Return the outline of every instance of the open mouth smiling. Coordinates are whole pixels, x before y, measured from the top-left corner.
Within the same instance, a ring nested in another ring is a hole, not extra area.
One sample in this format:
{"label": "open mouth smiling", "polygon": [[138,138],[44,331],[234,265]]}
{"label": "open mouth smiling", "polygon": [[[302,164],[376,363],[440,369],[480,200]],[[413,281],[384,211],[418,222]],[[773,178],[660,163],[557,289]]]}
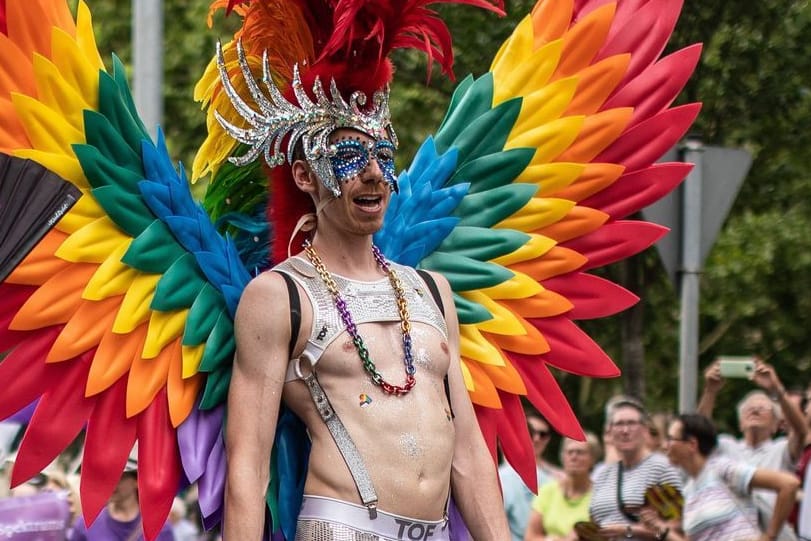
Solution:
{"label": "open mouth smiling", "polygon": [[353,198],[353,201],[355,204],[365,208],[374,208],[378,207],[381,203],[383,198],[379,195],[365,195]]}

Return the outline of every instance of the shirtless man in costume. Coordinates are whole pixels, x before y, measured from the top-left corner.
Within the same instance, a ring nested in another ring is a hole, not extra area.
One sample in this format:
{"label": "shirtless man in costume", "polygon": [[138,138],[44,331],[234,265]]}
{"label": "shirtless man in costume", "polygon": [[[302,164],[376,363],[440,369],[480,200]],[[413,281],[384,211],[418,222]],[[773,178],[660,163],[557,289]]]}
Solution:
{"label": "shirtless man in costume", "polygon": [[[236,317],[237,354],[230,391],[227,431],[228,467],[224,531],[226,540],[253,540],[261,538],[264,521],[264,493],[268,480],[268,463],[281,401],[288,405],[306,424],[312,443],[302,512],[299,516],[297,539],[447,539],[446,510],[450,491],[475,540],[502,541],[509,538],[493,461],[482,437],[462,377],[459,358],[458,325],[449,285],[442,276],[433,275],[441,294],[444,316],[415,270],[386,262],[373,251],[372,235],[382,226],[393,184],[393,147],[386,138],[343,126],[329,134],[329,144],[340,151],[332,166],[341,182],[340,197],[335,197],[305,159],[296,159],[291,167],[297,187],[311,196],[318,211],[317,224],[304,251],[276,268],[294,278],[301,297],[301,323],[290,363],[291,323],[288,289],[280,272],[265,272],[252,281],[244,291]],[[327,344],[317,363],[318,380],[364,462],[379,501],[364,507],[356,484],[303,379],[311,372],[310,353],[300,359],[308,340]],[[358,323],[354,344],[329,290],[333,282],[348,306],[343,315]],[[360,359],[367,356],[383,381],[377,385]],[[320,522],[330,523],[328,537],[311,537],[319,534]],[[360,537],[363,531],[371,531],[380,537]],[[385,392],[387,385],[401,388]],[[359,343],[369,350],[365,356]]]}

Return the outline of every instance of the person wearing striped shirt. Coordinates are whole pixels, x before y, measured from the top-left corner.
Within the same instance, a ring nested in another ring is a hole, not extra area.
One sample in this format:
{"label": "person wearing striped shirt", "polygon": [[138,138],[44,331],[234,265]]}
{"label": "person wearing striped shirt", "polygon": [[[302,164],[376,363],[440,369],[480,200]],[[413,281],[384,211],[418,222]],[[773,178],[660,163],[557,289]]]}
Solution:
{"label": "person wearing striped shirt", "polygon": [[[671,463],[683,469],[690,476],[684,490],[685,499],[681,531],[673,527],[665,538],[669,541],[773,541],[777,538],[793,505],[799,483],[798,479],[788,472],[759,468],[714,452],[718,443],[717,432],[711,420],[702,414],[682,414],[673,421],[668,429],[667,442],[667,455]],[[758,523],[757,510],[751,498],[752,489],[764,489],[776,493],[774,512],[765,531],[761,531]],[[667,529],[668,525],[649,515],[643,515],[643,520],[653,527]]]}
{"label": "person wearing striped shirt", "polygon": [[644,494],[649,487],[659,484],[669,484],[681,490],[681,476],[662,453],[650,451],[645,444],[647,427],[644,407],[637,401],[628,399],[615,404],[609,413],[609,428],[612,440],[620,457],[619,461],[602,469],[595,478],[590,509],[590,515],[604,538],[621,540],[626,539],[651,541],[661,539],[662,532],[640,521],[640,513],[644,504]]}

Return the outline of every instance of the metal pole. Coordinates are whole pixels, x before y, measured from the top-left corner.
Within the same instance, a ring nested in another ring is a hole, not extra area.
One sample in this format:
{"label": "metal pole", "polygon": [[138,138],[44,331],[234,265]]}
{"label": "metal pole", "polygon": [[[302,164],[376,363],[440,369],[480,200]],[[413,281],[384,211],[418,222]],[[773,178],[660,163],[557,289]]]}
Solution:
{"label": "metal pole", "polygon": [[679,395],[679,412],[694,411],[696,406],[697,389],[699,317],[699,284],[701,269],[701,228],[703,145],[700,139],[689,137],[684,146],[684,161],[695,164],[685,181],[683,187],[682,212],[682,231],[680,290],[681,297]]}
{"label": "metal pole", "polygon": [[156,135],[157,127],[162,122],[163,106],[162,90],[163,80],[163,61],[162,57],[163,39],[163,0],[132,0],[133,52],[133,77],[134,101],[145,126],[154,139]]}

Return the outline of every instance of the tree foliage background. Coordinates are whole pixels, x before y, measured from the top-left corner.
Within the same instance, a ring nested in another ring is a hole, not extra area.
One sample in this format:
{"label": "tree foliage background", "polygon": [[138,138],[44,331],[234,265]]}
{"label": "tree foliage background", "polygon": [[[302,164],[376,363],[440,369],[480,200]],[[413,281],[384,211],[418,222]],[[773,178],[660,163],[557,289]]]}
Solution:
{"label": "tree foliage background", "polygon": [[[757,354],[775,365],[786,386],[807,385],[811,366],[811,337],[805,321],[811,307],[811,132],[811,8],[807,0],[762,0],[758,2],[729,2],[722,0],[685,0],[682,15],[670,44],[671,51],[696,42],[704,43],[703,59],[680,101],[703,101],[703,110],[694,128],[707,144],[748,149],[755,162],[705,266],[701,281],[701,367],[705,366],[718,354]],[[608,396],[624,390],[642,395],[652,410],[675,411],[678,380],[678,294],[669,282],[653,249],[629,261],[603,271],[621,280],[644,300],[626,315],[584,325],[626,373],[615,380],[591,380],[557,374],[585,426],[599,431],[603,406]],[[165,98],[163,127],[174,155],[188,165],[205,134],[204,116],[192,99],[193,86],[213,54],[216,38],[229,39],[231,22],[218,17],[212,30],[205,26],[208,2],[164,1]],[[435,70],[428,85],[425,57],[400,51],[395,56],[398,71],[392,108],[402,142],[400,157],[403,168],[421,140],[439,125],[454,85]],[[485,72],[497,48],[534,3],[528,0],[508,0],[506,18],[459,5],[439,7],[454,33],[457,77]],[[132,61],[130,0],[89,0],[98,40],[106,58],[114,50],[128,66]],[[735,430],[734,403],[750,386],[745,382],[731,382],[720,398],[717,418],[725,428]]]}

